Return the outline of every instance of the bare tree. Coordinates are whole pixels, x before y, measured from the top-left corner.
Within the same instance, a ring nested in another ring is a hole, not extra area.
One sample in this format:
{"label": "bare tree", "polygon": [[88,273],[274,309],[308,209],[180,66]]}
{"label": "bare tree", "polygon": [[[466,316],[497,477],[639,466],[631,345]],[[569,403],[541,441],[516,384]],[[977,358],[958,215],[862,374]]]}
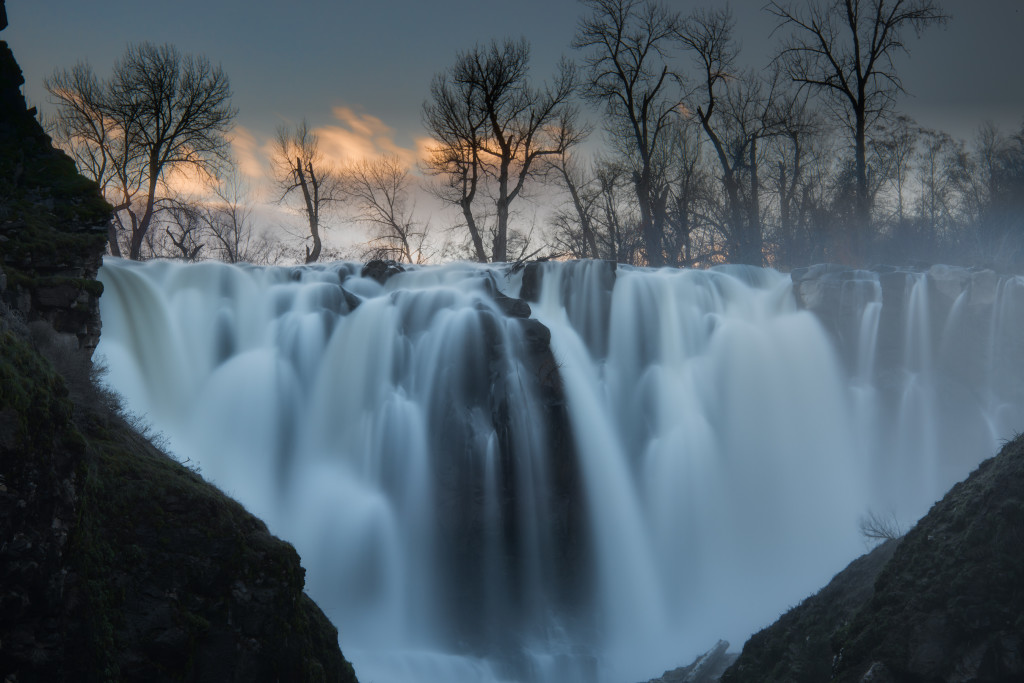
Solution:
{"label": "bare tree", "polygon": [[588,187],[589,183],[579,161],[567,149],[560,154],[551,158],[548,162],[562,182],[571,200],[572,212],[557,212],[554,220],[560,224],[561,232],[567,236],[576,232],[572,225],[578,226],[579,239],[568,239],[566,246],[572,245],[570,252],[575,256],[581,258],[600,258],[593,223],[594,202],[597,194]]}
{"label": "bare tree", "polygon": [[165,211],[164,231],[174,247],[177,251],[176,257],[189,262],[196,261],[200,252],[204,246],[203,224],[200,218],[200,213],[194,205],[182,202],[177,202]]}
{"label": "bare tree", "polygon": [[230,263],[239,263],[243,262],[264,265],[274,261],[274,245],[265,235],[258,232],[252,215],[253,210],[249,200],[249,185],[236,172],[228,175],[213,187],[214,197],[201,205],[199,216],[207,235],[207,241],[218,259]]}
{"label": "bare tree", "polygon": [[668,66],[668,59],[676,44],[680,20],[677,14],[649,0],[581,0],[592,12],[580,22],[572,47],[586,51],[588,81],[583,89],[585,97],[606,107],[611,135],[633,162],[632,181],[640,214],[640,226],[647,263],[652,266],[662,266],[665,262],[662,244],[668,189],[656,163],[656,151],[662,138],[683,107],[682,78]]}
{"label": "bare tree", "polygon": [[88,63],[79,62],[70,69],[59,69],[43,83],[57,105],[56,115],[49,121],[49,129],[57,144],[74,159],[80,172],[97,183],[103,195],[115,207],[114,219],[109,225],[108,242],[111,253],[119,258],[122,254],[119,237],[125,224],[138,225],[138,215],[132,208],[142,187],[143,165],[142,147],[128,136],[136,131],[132,123],[137,115],[134,110],[116,111],[109,106],[109,84],[100,80]]}
{"label": "bare tree", "polygon": [[315,262],[320,258],[322,247],[321,231],[325,228],[324,220],[330,212],[336,209],[343,196],[343,189],[339,173],[320,151],[318,135],[310,130],[305,120],[293,129],[283,125],[278,128],[273,153],[273,160],[276,180],[281,192],[280,201],[285,201],[297,194],[299,210],[306,219],[313,248],[305,247],[305,263]]}
{"label": "bare tree", "polygon": [[[174,46],[143,43],[130,46],[116,63],[110,81],[100,81],[86,64],[78,64],[69,71],[59,69],[45,85],[57,103],[56,124],[57,140],[69,150],[85,171],[101,184],[119,215],[117,223],[128,231],[129,258],[140,260],[145,237],[160,203],[163,182],[171,169],[202,175],[215,175],[228,157],[229,146],[225,137],[237,112],[229,104],[231,93],[227,76],[204,57],[181,54]],[[115,234],[109,242],[113,254],[121,253]]]}
{"label": "bare tree", "polygon": [[831,140],[816,111],[809,108],[805,96],[783,98],[783,109],[778,117],[779,129],[772,142],[766,180],[767,190],[776,197],[778,215],[773,247],[776,265],[796,265],[826,258],[824,251],[826,245],[822,232],[825,226],[818,224],[818,214],[822,214],[830,168],[831,149],[823,149],[823,143]]}
{"label": "bare tree", "polygon": [[711,178],[704,162],[701,143],[695,122],[691,119],[682,119],[675,124],[667,137],[666,154],[668,158],[668,185],[669,195],[667,205],[665,239],[665,252],[671,265],[691,267],[708,261],[716,255],[706,221],[702,219],[702,205],[707,203]]}
{"label": "bare tree", "polygon": [[779,20],[779,28],[789,28],[793,32],[783,45],[778,57],[792,79],[802,87],[810,88],[822,94],[834,115],[848,131],[853,142],[854,160],[854,223],[849,237],[851,257],[863,259],[865,244],[870,234],[871,197],[868,174],[868,129],[891,111],[897,96],[905,91],[894,64],[896,56],[907,51],[904,35],[907,28],[913,29],[918,35],[931,24],[943,22],[948,18],[936,0],[773,0],[765,8]]}
{"label": "bare tree", "polygon": [[740,72],[734,67],[739,50],[733,38],[734,23],[730,9],[726,8],[712,10],[697,10],[687,18],[680,31],[680,38],[699,66],[702,85],[693,95],[696,117],[713,149],[718,165],[726,205],[722,213],[722,225],[726,240],[726,257],[733,262],[763,265],[766,256],[761,201],[761,168],[767,145],[774,137],[782,133],[783,119],[792,107],[791,98],[781,89],[778,71],[765,73]]}
{"label": "bare tree", "polygon": [[490,259],[496,262],[508,260],[510,205],[521,195],[528,180],[547,169],[537,161],[545,156],[558,155],[578,142],[583,135],[575,125],[576,111],[568,104],[575,87],[575,71],[569,62],[562,62],[552,85],[535,89],[529,82],[529,45],[525,40],[507,41],[473,48],[457,55],[455,64],[445,73],[435,77],[430,98],[424,106],[424,123],[439,144],[427,166],[431,171],[446,178],[447,186],[440,196],[461,207],[479,261],[487,261],[482,235],[473,208],[485,177],[493,181],[495,219]]}
{"label": "bare tree", "polygon": [[423,122],[438,144],[431,151],[425,165],[428,172],[443,179],[436,193],[439,198],[460,208],[472,245],[474,259],[484,264],[488,260],[483,241],[482,231],[473,205],[484,182],[482,165],[479,154],[481,133],[485,114],[474,106],[476,95],[476,84],[454,80],[446,72],[433,77],[429,98],[423,105]]}
{"label": "bare tree", "polygon": [[425,257],[423,250],[428,229],[414,220],[409,194],[410,178],[407,170],[396,155],[386,154],[378,158],[363,160],[352,165],[345,173],[346,188],[357,212],[356,219],[372,227],[375,234],[370,243],[370,252],[374,258],[388,258],[411,263],[421,263]]}
{"label": "bare tree", "polygon": [[890,512],[885,514],[870,510],[867,514],[861,517],[859,521],[860,531],[867,544],[874,545],[891,540],[898,540],[906,534],[894,513]]}
{"label": "bare tree", "polygon": [[631,192],[628,186],[630,182],[630,172],[622,164],[611,161],[599,161],[596,165],[595,175],[598,187],[598,199],[594,217],[595,232],[606,247],[604,251],[610,259],[622,263],[636,264],[641,261],[642,243],[642,235],[636,227],[640,224],[635,192]]}

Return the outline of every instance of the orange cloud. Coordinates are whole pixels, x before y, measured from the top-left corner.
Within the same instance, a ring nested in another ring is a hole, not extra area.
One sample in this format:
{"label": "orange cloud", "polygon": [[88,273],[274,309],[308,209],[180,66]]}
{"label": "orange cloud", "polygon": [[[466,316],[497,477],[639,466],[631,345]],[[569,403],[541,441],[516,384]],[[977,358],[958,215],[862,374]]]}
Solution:
{"label": "orange cloud", "polygon": [[397,156],[406,167],[412,168],[421,157],[418,140],[416,149],[411,149],[401,146],[395,142],[395,131],[378,117],[368,114],[360,113],[349,107],[339,106],[333,108],[332,112],[340,125],[327,125],[314,129],[321,142],[321,149],[325,156],[340,166],[389,153]]}
{"label": "orange cloud", "polygon": [[217,181],[214,177],[207,173],[190,166],[173,166],[166,171],[161,178],[162,183],[172,196],[194,199],[202,198],[210,194]]}
{"label": "orange cloud", "polygon": [[250,179],[259,179],[267,177],[269,172],[255,136],[244,126],[236,125],[229,137],[230,142],[236,162],[237,168],[242,175]]}

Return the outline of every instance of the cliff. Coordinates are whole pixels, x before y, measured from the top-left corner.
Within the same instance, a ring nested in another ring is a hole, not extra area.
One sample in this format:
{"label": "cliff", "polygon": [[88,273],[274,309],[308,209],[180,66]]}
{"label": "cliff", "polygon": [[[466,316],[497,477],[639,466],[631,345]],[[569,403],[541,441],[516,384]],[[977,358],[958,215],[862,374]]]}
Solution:
{"label": "cliff", "polygon": [[1024,680],[1024,436],[1019,436],[948,493],[900,542],[891,541],[853,563],[824,589],[748,640],[737,662],[720,678],[725,683],[784,681],[893,682],[991,682]]}
{"label": "cliff", "polygon": [[103,289],[94,278],[101,261],[110,209],[94,184],[78,175],[71,160],[54,149],[20,94],[22,75],[6,43],[0,41],[0,450],[0,677],[5,681],[183,680],[188,681],[356,681],[354,674],[338,647],[336,630],[303,592],[304,571],[292,546],[272,536],[263,523],[189,469],[158,450],[123,416],[115,398],[95,385],[90,357],[100,334],[97,300]]}

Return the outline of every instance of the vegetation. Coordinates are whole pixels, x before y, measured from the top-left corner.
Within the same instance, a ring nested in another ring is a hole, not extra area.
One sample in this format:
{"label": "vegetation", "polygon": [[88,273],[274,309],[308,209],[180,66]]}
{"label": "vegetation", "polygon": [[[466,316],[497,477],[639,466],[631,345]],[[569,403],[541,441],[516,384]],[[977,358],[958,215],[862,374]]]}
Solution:
{"label": "vegetation", "polygon": [[231,92],[227,76],[205,58],[181,54],[173,45],[131,44],[116,64],[110,80],[100,80],[86,63],[80,63],[69,70],[59,70],[44,84],[57,103],[57,114],[53,128],[58,143],[74,157],[83,173],[98,183],[115,210],[109,245],[112,254],[121,255],[121,239],[127,242],[129,258],[141,259],[144,242],[164,194],[160,190],[172,171],[215,177],[229,154],[226,136],[236,113],[230,105]]}
{"label": "vegetation", "polygon": [[122,412],[116,399],[96,385],[90,354],[98,336],[98,297],[103,287],[94,279],[106,237],[104,224],[112,214],[96,183],[77,174],[73,161],[54,148],[20,95],[21,73],[6,43],[0,40],[0,240],[3,261],[0,279],[0,536],[3,540],[0,627],[0,679],[34,681],[193,680],[297,680],[355,682],[354,672],[337,647],[337,631],[303,592],[304,573],[294,548],[270,535],[264,524],[195,473],[158,450]]}
{"label": "vegetation", "polygon": [[[947,262],[1009,270],[1024,267],[1024,128],[1006,134],[985,123],[971,142],[920,127],[897,110],[905,89],[897,59],[912,50],[912,37],[949,20],[939,0],[775,0],[760,10],[778,40],[768,64],[744,64],[730,8],[710,3],[683,14],[656,0],[581,0],[581,18],[572,44],[581,66],[563,61],[550,84],[539,84],[529,73],[530,45],[523,40],[492,40],[459,50],[452,65],[435,76],[423,107],[423,122],[433,141],[418,170],[410,157],[331,159],[308,124],[282,127],[272,153],[279,195],[303,222],[298,250],[271,243],[253,223],[253,197],[245,193],[224,199],[225,138],[233,119],[226,76],[203,58],[182,56],[172,47],[132,46],[106,81],[84,64],[58,71],[46,82],[56,101],[55,136],[118,210],[109,250],[118,255],[124,241],[130,256],[265,262],[345,256],[420,262],[435,258],[466,258],[479,261],[523,260],[545,251],[548,257],[602,258],[635,265],[702,267],[727,262],[790,268],[828,260],[855,266],[879,262]],[[129,98],[133,80],[164,77],[178,95],[168,111],[145,120],[180,120],[193,138],[175,138],[139,120],[145,98]],[[367,243],[343,255],[324,245],[323,230],[346,221],[369,231]],[[414,212],[416,192],[431,192],[452,209],[448,227]],[[213,189],[204,196],[190,196],[169,180],[174,166],[188,167]],[[208,105],[190,114],[188,92],[209,93]],[[541,226],[522,210],[531,196],[543,207]],[[227,244],[224,234],[245,236],[252,249]],[[592,128],[601,131],[601,141],[581,148]],[[583,112],[594,119],[593,127],[579,122]]]}

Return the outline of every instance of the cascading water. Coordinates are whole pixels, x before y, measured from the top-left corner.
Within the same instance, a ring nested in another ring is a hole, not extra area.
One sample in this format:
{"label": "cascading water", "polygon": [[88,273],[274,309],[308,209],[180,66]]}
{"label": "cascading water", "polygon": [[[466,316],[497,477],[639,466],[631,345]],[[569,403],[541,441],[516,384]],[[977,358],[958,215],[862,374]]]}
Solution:
{"label": "cascading water", "polygon": [[[307,569],[307,590],[339,628],[343,647],[363,681],[438,683],[514,681],[630,683],[679,665],[724,636],[736,644],[821,585],[862,550],[856,522],[869,509],[892,510],[909,522],[1024,422],[1024,280],[950,269],[920,273],[828,272],[801,281],[770,271],[730,267],[709,271],[637,270],[596,262],[546,264],[512,276],[508,268],[459,264],[406,271],[381,283],[359,276],[359,267],[246,268],[215,264],[129,263],[109,259],[101,271],[103,335],[98,352],[109,365],[108,382],[167,436],[173,450],[267,521],[272,531],[295,544]],[[515,299],[523,292],[533,311]]]}

